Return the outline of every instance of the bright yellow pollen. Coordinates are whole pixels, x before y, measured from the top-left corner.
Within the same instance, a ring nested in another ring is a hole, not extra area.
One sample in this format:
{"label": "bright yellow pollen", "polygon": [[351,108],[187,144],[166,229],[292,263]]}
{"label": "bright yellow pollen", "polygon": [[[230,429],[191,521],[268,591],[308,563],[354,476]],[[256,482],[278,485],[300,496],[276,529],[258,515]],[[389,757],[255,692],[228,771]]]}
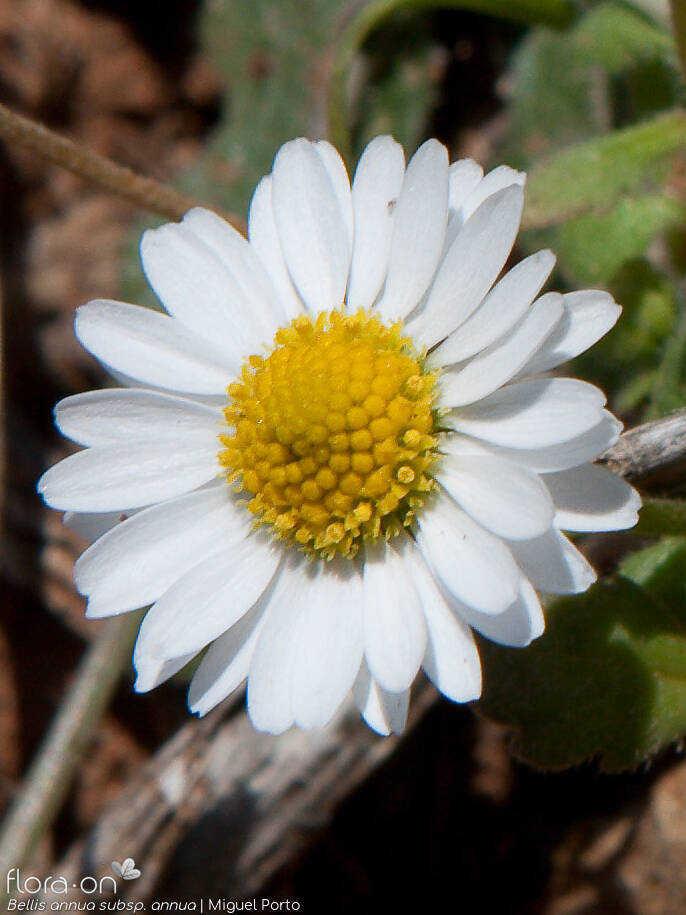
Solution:
{"label": "bright yellow pollen", "polygon": [[312,318],[302,316],[277,332],[272,350],[266,356],[251,356],[242,367],[240,381],[228,387],[229,403],[224,412],[231,431],[220,434],[222,448],[218,456],[229,481],[251,494],[248,507],[258,523],[271,525],[274,536],[300,544],[308,553],[329,559],[338,554],[354,557],[362,540],[387,539],[412,521],[434,483],[430,469],[437,456],[434,409],[436,375],[426,371],[409,338],[401,336],[401,323],[389,327],[362,309],[352,316],[335,311]]}

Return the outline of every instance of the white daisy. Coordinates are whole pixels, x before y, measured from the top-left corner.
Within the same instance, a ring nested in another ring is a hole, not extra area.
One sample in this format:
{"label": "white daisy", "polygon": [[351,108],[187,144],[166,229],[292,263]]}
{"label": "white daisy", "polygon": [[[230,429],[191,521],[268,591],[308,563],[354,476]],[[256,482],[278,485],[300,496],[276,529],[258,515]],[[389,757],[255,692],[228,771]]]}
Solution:
{"label": "white daisy", "polygon": [[590,461],[617,439],[621,424],[604,408],[604,393],[583,381],[543,375],[588,347],[613,326],[621,310],[605,291],[539,294],[555,263],[550,250],[528,257],[498,280],[516,238],[522,209],[524,175],[502,165],[486,175],[471,159],[449,164],[446,149],[434,139],[423,144],[406,167],[402,148],[390,137],[378,137],[364,150],[352,184],[334,147],[301,139],[284,144],[252,197],[248,241],[213,212],[194,208],[181,222],[144,233],[141,249],[144,272],[167,314],[113,301],[93,301],[76,312],[77,338],[125,387],[75,395],[56,405],[56,422],[64,434],[86,448],[49,469],[38,485],[48,505],[67,511],[66,521],[94,541],[76,563],[75,578],[93,619],[152,605],[140,628],[134,659],[140,692],[165,681],[208,645],[190,686],[189,707],[202,715],[248,679],[248,710],[256,727],[271,732],[325,726],[351,689],[367,723],[380,733],[403,730],[410,687],[420,666],[446,697],[464,703],[481,695],[481,669],[472,629],[503,645],[524,646],[544,631],[538,592],[577,593],[589,587],[596,573],[562,532],[628,528],[635,523],[639,498],[625,482]]}

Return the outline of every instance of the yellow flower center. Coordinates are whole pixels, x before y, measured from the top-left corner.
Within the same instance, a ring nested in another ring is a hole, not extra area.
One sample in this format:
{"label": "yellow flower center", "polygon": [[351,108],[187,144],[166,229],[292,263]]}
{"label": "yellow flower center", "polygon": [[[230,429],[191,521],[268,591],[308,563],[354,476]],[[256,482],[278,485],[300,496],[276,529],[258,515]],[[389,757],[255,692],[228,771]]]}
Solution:
{"label": "yellow flower center", "polygon": [[252,495],[248,506],[258,522],[270,525],[275,536],[301,544],[307,552],[329,559],[338,554],[354,557],[362,540],[386,539],[410,524],[434,483],[429,471],[437,456],[434,404],[436,375],[426,371],[409,338],[401,336],[401,323],[389,327],[362,309],[352,316],[336,310],[313,319],[302,316],[277,332],[272,350],[266,356],[251,356],[243,366],[240,381],[228,387],[229,403],[224,412],[231,431],[221,435],[220,463],[227,469],[228,480]]}

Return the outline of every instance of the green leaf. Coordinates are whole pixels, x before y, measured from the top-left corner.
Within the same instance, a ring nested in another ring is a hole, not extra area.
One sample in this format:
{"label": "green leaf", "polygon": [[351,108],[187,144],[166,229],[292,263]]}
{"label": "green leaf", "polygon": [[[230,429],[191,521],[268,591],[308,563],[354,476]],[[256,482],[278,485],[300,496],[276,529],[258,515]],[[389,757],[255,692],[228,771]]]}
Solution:
{"label": "green leaf", "polygon": [[645,260],[628,261],[613,278],[611,285],[616,299],[623,307],[623,314],[614,329],[593,347],[574,361],[573,372],[596,383],[613,394],[613,404],[621,414],[640,409],[650,402],[656,387],[661,355],[676,326],[678,307],[673,283]]}
{"label": "green leaf", "polygon": [[543,29],[535,29],[522,42],[513,56],[511,75],[514,88],[509,111],[511,124],[504,150],[505,159],[518,167],[527,168],[543,156],[606,133],[614,127],[648,117],[675,105],[679,96],[678,66],[672,38],[625,4],[611,2],[596,4],[562,35]]}
{"label": "green leaf", "polygon": [[608,285],[623,264],[640,257],[656,235],[662,231],[686,221],[686,206],[667,196],[657,194],[634,199],[625,197],[609,211],[601,214],[589,213],[565,223],[557,234],[553,247],[557,254],[560,267],[577,283],[588,285]]}
{"label": "green leaf", "polygon": [[668,0],[625,0],[629,5],[653,21],[658,25],[667,30],[671,28],[671,20]]}
{"label": "green leaf", "polygon": [[632,529],[632,533],[639,535],[655,537],[673,535],[686,536],[686,501],[678,499],[644,499],[643,505],[641,509],[638,524]]}
{"label": "green leaf", "polygon": [[527,649],[510,649],[484,642],[480,645],[484,667],[485,692],[479,707],[484,714],[515,729],[517,750],[525,760],[540,768],[559,769],[596,758],[603,769],[615,771],[632,768],[686,732],[686,610],[683,577],[686,541],[680,538],[647,557],[639,554],[623,567],[623,576],[594,586],[585,595],[555,599],[546,610],[547,632]]}
{"label": "green leaf", "polygon": [[678,46],[683,75],[686,77],[686,7],[682,0],[670,0],[672,19],[676,40]]}
{"label": "green leaf", "polygon": [[683,622],[686,618],[686,604],[684,600],[686,593],[686,538],[674,537],[664,539],[659,543],[633,553],[623,561],[620,567],[620,574],[643,588],[651,597],[660,602],[663,608],[672,608]]}
{"label": "green leaf", "polygon": [[638,260],[626,264],[622,270],[614,279],[613,286],[618,299],[624,307],[624,312],[613,339],[614,347],[613,358],[622,359],[626,365],[635,367],[641,364],[652,365],[656,363],[655,356],[664,342],[674,331],[678,314],[678,307],[673,283],[645,260]]}
{"label": "green leaf", "polygon": [[601,4],[589,11],[576,27],[573,39],[580,52],[588,63],[602,65],[610,74],[618,74],[642,61],[675,54],[675,46],[671,35],[658,27],[641,15],[624,4],[611,2]]}
{"label": "green leaf", "polygon": [[684,406],[686,402],[686,315],[682,315],[672,334],[666,340],[661,361],[658,368],[650,404],[645,416],[646,420],[658,418]]}
{"label": "green leaf", "polygon": [[537,23],[560,27],[567,25],[574,18],[574,6],[567,0],[371,0],[365,4],[344,30],[337,45],[333,66],[329,97],[329,133],[332,141],[348,160],[352,151],[350,128],[353,119],[349,114],[348,81],[354,59],[373,33],[400,11],[411,10],[463,9],[502,17],[513,21]]}
{"label": "green leaf", "polygon": [[534,168],[529,175],[523,224],[524,228],[538,228],[554,225],[590,211],[601,211],[629,192],[644,192],[660,183],[666,176],[675,153],[686,147],[686,116],[681,112],[670,112],[638,125],[619,130],[601,138],[562,151]]}
{"label": "green leaf", "polygon": [[366,46],[360,68],[365,74],[358,81],[360,90],[355,105],[355,124],[351,125],[356,141],[355,146],[361,149],[376,135],[391,133],[408,151],[413,150],[422,142],[427,115],[435,101],[438,87],[432,76],[431,57],[437,46],[431,37],[431,18],[407,11],[394,17],[372,35]]}
{"label": "green leaf", "polygon": [[270,171],[274,154],[281,144],[299,135],[322,135],[325,120],[324,73],[325,56],[335,37],[345,6],[338,0],[278,0],[215,0],[204,5],[199,36],[204,52],[227,85],[226,108],[216,132],[201,160],[183,179],[183,187],[201,199],[212,200],[216,206],[242,214],[246,213],[249,199],[259,178]]}
{"label": "green leaf", "polygon": [[[650,400],[656,385],[657,370],[649,370],[639,373],[632,373],[628,380],[623,379],[615,392],[613,401],[616,406],[616,412],[621,415],[637,414],[643,405]],[[616,376],[618,373],[615,367],[614,372]],[[609,389],[611,385],[604,385]]]}
{"label": "green leaf", "polygon": [[510,77],[515,88],[507,112],[512,122],[502,151],[503,160],[519,168],[529,168],[531,162],[573,143],[584,141],[603,131],[605,125],[592,101],[592,78],[587,67],[578,63],[569,33],[559,34],[538,28],[525,37],[513,55]]}

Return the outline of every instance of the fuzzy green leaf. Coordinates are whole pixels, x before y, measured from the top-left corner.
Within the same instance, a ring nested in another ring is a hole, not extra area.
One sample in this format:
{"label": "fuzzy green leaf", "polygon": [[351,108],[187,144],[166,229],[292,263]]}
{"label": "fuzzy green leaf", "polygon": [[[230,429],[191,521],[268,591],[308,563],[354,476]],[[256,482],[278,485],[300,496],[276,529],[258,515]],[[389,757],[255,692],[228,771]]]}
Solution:
{"label": "fuzzy green leaf", "polygon": [[660,363],[658,367],[650,404],[645,416],[646,420],[654,419],[667,414],[682,407],[686,404],[686,315],[682,314],[671,335],[667,338]]}
{"label": "fuzzy green leaf", "polygon": [[641,409],[650,402],[656,389],[660,357],[675,328],[678,312],[676,297],[672,281],[661,274],[644,259],[627,262],[612,279],[612,291],[624,310],[620,320],[613,330],[593,347],[575,360],[574,372],[614,393],[613,401],[620,414]]}
{"label": "fuzzy green leaf", "polygon": [[227,87],[226,109],[215,134],[201,160],[184,178],[183,186],[201,199],[212,200],[216,206],[242,214],[246,212],[250,197],[259,178],[270,171],[274,154],[282,143],[297,136],[322,136],[325,131],[325,96],[324,73],[325,57],[347,10],[338,0],[314,0],[305,4],[296,0],[215,0],[205,5],[200,22],[200,41],[212,65],[224,79]]}
{"label": "fuzzy green leaf", "polygon": [[577,20],[572,28],[560,35],[545,29],[533,29],[514,54],[511,72],[514,90],[510,105],[511,124],[504,150],[505,159],[518,167],[527,168],[542,157],[606,133],[615,126],[648,118],[675,105],[680,93],[676,54],[671,36],[625,4],[609,2],[595,5]]}
{"label": "fuzzy green leaf", "polygon": [[610,74],[618,74],[644,60],[675,55],[675,46],[671,35],[658,27],[643,16],[624,4],[608,2],[591,9],[576,27],[574,39],[579,51],[589,63],[603,66]]}
{"label": "fuzzy green leaf", "polygon": [[556,27],[564,27],[574,18],[574,6],[567,0],[369,0],[347,26],[338,40],[333,66],[329,102],[329,124],[331,140],[348,159],[351,155],[351,147],[349,103],[349,77],[354,59],[373,33],[385,24],[388,19],[399,12],[408,11],[451,9],[463,9],[520,22],[538,23]]}
{"label": "fuzzy green leaf", "polygon": [[638,125],[619,130],[601,138],[564,150],[534,168],[529,177],[523,226],[527,228],[538,228],[554,225],[590,211],[601,211],[629,192],[637,193],[653,187],[666,177],[674,154],[686,148],[686,116],[681,112],[670,112]]}
{"label": "fuzzy green leaf", "polygon": [[678,539],[647,557],[638,558],[626,566],[624,576],[595,585],[583,596],[555,599],[547,609],[547,632],[527,649],[509,649],[482,642],[486,691],[479,708],[489,717],[514,727],[518,752],[534,766],[556,770],[596,758],[603,769],[615,771],[637,767],[645,758],[686,733],[686,607],[684,603],[683,564],[686,559],[686,541]]}
{"label": "fuzzy green leaf", "polygon": [[557,233],[552,245],[558,256],[558,263],[576,283],[587,285],[609,285],[623,263],[640,257],[657,234],[669,228],[686,222],[686,206],[668,196],[655,194],[637,198],[624,198],[607,212],[599,214],[592,212],[566,222]]}
{"label": "fuzzy green leaf", "polygon": [[355,114],[354,132],[356,149],[360,151],[371,139],[381,134],[391,134],[409,151],[414,150],[422,141],[428,113],[436,99],[438,86],[432,76],[431,57],[437,46],[431,36],[431,17],[409,11],[405,11],[391,19],[372,35],[359,59],[356,97],[354,106]]}

